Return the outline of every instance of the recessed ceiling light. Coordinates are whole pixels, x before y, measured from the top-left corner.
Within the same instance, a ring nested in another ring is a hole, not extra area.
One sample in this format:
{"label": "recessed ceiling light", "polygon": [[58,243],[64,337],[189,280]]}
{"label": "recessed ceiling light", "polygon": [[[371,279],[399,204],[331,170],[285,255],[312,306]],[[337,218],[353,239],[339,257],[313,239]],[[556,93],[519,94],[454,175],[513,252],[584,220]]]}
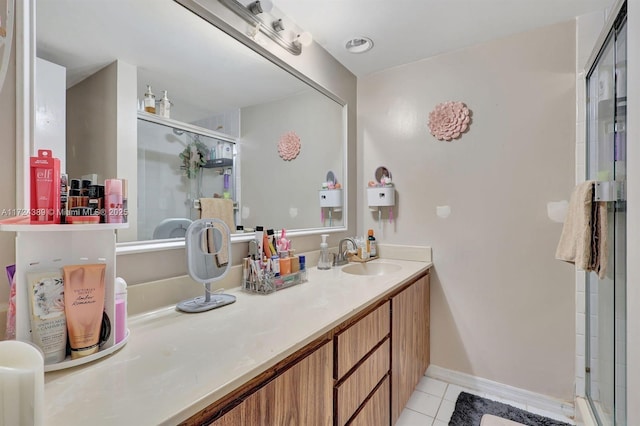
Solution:
{"label": "recessed ceiling light", "polygon": [[345,45],[346,50],[352,53],[363,53],[372,49],[374,44],[370,38],[364,37],[357,37],[348,41]]}

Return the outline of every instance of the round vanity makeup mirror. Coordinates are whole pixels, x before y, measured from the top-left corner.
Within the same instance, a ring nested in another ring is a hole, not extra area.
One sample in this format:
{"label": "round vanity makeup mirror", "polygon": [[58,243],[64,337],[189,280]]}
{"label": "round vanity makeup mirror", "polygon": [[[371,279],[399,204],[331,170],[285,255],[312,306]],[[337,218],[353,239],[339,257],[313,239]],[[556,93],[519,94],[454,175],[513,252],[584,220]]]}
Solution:
{"label": "round vanity makeup mirror", "polygon": [[329,171],[326,176],[326,182],[331,182],[335,185],[337,182],[337,180],[333,172],[334,171]]}
{"label": "round vanity makeup mirror", "polygon": [[376,169],[375,174],[375,178],[377,182],[377,183],[382,184],[382,180],[384,176],[385,177],[391,179],[392,177],[390,172],[386,167],[382,166],[381,166]]}

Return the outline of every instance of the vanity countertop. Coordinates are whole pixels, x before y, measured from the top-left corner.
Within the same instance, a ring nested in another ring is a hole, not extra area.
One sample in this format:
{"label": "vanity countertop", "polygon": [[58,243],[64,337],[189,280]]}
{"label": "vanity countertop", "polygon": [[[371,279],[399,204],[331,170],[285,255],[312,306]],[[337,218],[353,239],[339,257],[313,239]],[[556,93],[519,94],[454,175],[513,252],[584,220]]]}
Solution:
{"label": "vanity countertop", "polygon": [[296,351],[394,290],[425,272],[433,265],[429,262],[397,260],[375,260],[401,265],[401,270],[378,276],[360,276],[343,273],[339,267],[326,271],[309,268],[308,282],[268,295],[255,295],[242,292],[239,287],[226,292],[237,296],[237,301],[233,304],[204,313],[188,314],[176,311],[173,306],[133,317],[129,319],[130,338],[128,343],[114,354],[95,362],[66,370],[47,373],[45,377],[45,425],[175,424],[188,418]]}

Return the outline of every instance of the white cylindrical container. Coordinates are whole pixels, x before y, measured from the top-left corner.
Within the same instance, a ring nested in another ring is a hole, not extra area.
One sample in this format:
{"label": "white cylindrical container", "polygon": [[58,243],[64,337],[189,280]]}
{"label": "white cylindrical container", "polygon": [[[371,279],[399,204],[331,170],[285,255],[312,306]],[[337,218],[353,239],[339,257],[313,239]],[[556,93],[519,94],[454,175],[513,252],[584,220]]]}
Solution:
{"label": "white cylindrical container", "polygon": [[27,425],[43,425],[44,376],[44,358],[42,352],[32,344],[20,341],[10,340],[12,341],[0,341],[0,426]]}

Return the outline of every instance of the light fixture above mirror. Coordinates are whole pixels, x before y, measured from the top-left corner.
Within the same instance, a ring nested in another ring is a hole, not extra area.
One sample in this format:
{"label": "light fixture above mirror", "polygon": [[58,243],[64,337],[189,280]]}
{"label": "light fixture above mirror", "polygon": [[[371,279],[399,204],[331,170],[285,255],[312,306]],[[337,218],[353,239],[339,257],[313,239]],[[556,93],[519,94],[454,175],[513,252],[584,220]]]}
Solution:
{"label": "light fixture above mirror", "polygon": [[295,35],[289,41],[285,37],[285,27],[282,19],[271,16],[261,16],[269,14],[273,4],[268,0],[256,0],[245,7],[243,4],[236,0],[220,0],[220,2],[248,23],[252,29],[250,36],[253,37],[259,32],[263,33],[273,41],[285,49],[292,54],[296,56],[302,54],[302,47],[310,45],[312,41],[311,35],[307,32],[294,32]]}

